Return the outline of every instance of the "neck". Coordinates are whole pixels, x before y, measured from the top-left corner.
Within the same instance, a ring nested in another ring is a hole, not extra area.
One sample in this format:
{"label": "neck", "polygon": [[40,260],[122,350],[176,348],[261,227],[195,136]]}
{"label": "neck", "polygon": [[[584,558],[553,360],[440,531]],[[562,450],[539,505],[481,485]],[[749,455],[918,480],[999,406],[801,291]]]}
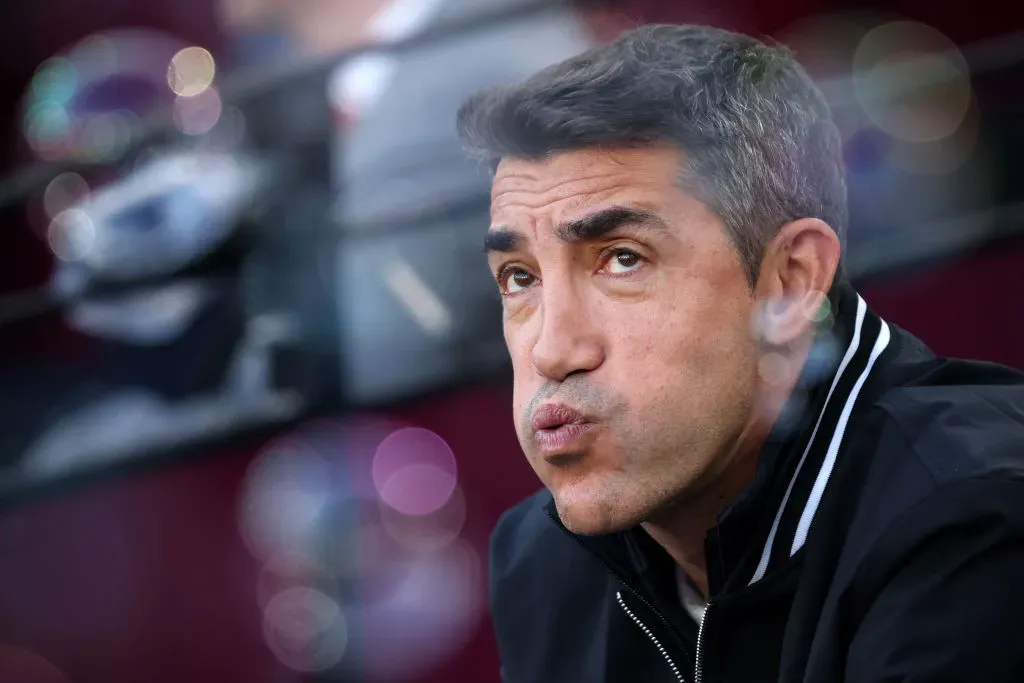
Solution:
{"label": "neck", "polygon": [[646,532],[664,548],[707,600],[709,590],[704,550],[707,533],[718,524],[721,516],[732,502],[751,484],[755,476],[758,456],[773,426],[778,419],[788,398],[794,389],[810,350],[812,340],[808,339],[786,354],[786,371],[773,378],[775,382],[760,381],[748,420],[738,436],[732,440],[723,456],[717,459],[719,466],[705,478],[705,482],[696,486],[695,492],[645,521],[642,525]]}

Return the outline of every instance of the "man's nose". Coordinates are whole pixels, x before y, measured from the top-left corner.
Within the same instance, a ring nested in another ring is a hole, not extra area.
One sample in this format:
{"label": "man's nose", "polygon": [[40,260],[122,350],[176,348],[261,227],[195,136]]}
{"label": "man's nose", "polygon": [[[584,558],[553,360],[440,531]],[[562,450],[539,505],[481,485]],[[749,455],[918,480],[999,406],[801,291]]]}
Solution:
{"label": "man's nose", "polygon": [[600,366],[604,359],[604,346],[593,319],[591,307],[573,292],[562,288],[557,290],[549,288],[544,291],[540,329],[531,354],[533,364],[538,373],[551,380],[560,381],[577,372],[591,371]]}

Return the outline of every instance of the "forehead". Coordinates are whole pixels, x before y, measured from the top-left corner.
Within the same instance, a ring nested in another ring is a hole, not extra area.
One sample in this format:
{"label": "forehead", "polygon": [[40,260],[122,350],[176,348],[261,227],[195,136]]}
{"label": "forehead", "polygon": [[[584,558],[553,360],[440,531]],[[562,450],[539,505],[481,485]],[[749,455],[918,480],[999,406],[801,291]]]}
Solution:
{"label": "forehead", "polygon": [[565,204],[568,209],[600,202],[614,197],[640,200],[646,203],[657,203],[658,197],[679,191],[678,178],[682,156],[677,147],[659,147],[592,149],[556,153],[542,160],[504,158],[498,166],[492,186],[492,217],[516,210],[541,210]]}

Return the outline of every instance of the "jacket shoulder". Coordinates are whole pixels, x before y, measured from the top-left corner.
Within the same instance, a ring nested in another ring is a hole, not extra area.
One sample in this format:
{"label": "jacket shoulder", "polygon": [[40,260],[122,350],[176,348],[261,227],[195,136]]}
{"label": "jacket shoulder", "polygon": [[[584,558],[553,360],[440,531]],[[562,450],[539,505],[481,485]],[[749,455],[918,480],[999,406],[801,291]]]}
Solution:
{"label": "jacket shoulder", "polygon": [[[533,575],[549,577],[544,583],[551,584],[551,575],[557,568],[583,561],[592,562],[592,557],[548,516],[547,506],[551,504],[551,495],[545,488],[503,513],[490,537],[490,571],[492,594],[497,586],[513,582],[520,583],[527,580]],[[517,586],[533,592],[537,589],[527,586]]]}
{"label": "jacket shoulder", "polygon": [[1008,368],[972,362],[936,359],[923,371],[887,391],[874,403],[855,432],[851,456],[866,467],[844,544],[843,567],[837,574],[845,582],[869,556],[876,567],[894,564],[928,538],[967,526],[988,525],[1024,528],[1024,375]]}
{"label": "jacket shoulder", "polygon": [[501,661],[504,681],[572,680],[586,663],[577,654],[595,646],[593,631],[578,628],[580,623],[600,623],[609,586],[609,576],[599,562],[565,531],[556,525],[545,509],[551,500],[550,494],[543,490],[504,513],[491,536],[490,561],[490,601],[493,623]]}
{"label": "jacket shoulder", "polygon": [[1024,477],[1024,374],[998,365],[958,360],[943,360],[931,371],[911,383],[890,390],[876,404],[892,427],[894,434],[917,459],[937,485],[960,479],[983,477]]}
{"label": "jacket shoulder", "polygon": [[939,529],[968,523],[983,516],[991,520],[1006,514],[1024,519],[1024,506],[1014,504],[993,516],[988,513],[1009,495],[1024,501],[1024,376],[1008,368],[987,364],[933,358],[924,364],[906,370],[904,377],[876,400],[853,431],[850,462],[851,484],[857,487],[845,544],[846,570],[857,566],[866,555],[875,552],[885,536],[890,539],[884,555],[891,555],[898,547],[911,548],[916,541]]}
{"label": "jacket shoulder", "polygon": [[531,560],[531,550],[537,548],[539,543],[551,543],[548,537],[557,530],[546,517],[545,506],[551,499],[550,493],[542,489],[503,513],[499,519],[490,537],[490,565],[492,573],[504,571]]}

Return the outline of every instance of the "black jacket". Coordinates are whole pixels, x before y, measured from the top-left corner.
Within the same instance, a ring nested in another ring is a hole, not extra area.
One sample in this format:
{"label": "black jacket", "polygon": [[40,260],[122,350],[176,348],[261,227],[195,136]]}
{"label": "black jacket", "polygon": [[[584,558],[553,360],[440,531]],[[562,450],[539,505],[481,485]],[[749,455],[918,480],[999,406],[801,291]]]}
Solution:
{"label": "black jacket", "polygon": [[710,600],[700,625],[680,606],[671,559],[641,530],[585,538],[573,535],[560,524],[549,494],[543,490],[503,515],[490,541],[491,601],[505,683],[635,683],[801,681],[812,683],[1024,682],[1024,375],[997,365],[937,358],[918,340],[872,313],[854,291],[840,290],[833,327],[838,353],[816,382],[809,362],[800,386],[761,453],[755,482],[727,511],[705,540]]}

